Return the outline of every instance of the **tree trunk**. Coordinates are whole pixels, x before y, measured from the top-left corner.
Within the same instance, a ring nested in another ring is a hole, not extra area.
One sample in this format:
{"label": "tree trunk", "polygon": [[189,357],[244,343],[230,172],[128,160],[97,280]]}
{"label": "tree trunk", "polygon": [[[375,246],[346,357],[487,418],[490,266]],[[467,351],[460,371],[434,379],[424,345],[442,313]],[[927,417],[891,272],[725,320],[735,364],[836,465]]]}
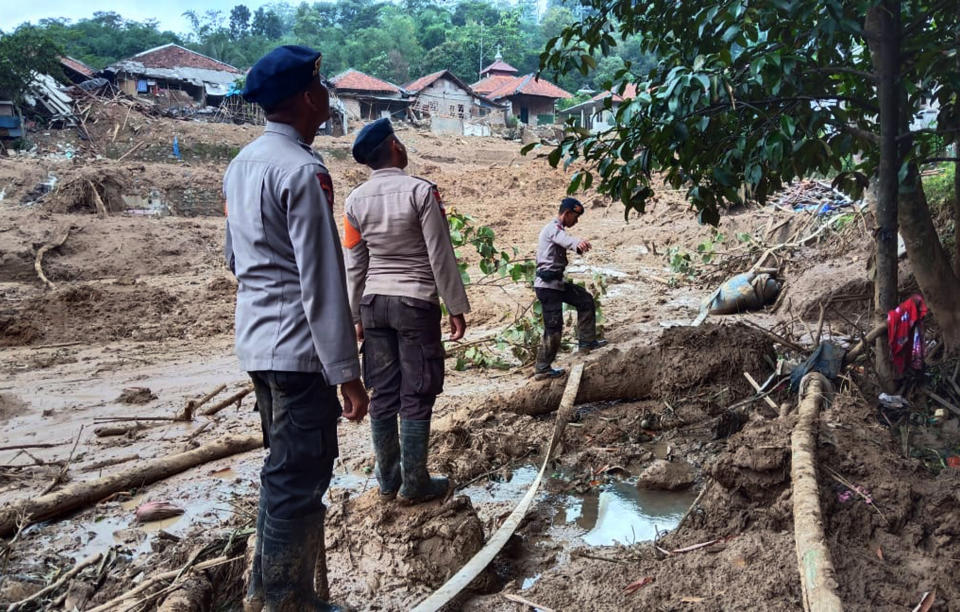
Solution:
{"label": "tree trunk", "polygon": [[[954,271],[960,277],[960,162],[954,162],[954,169],[955,173],[954,180],[954,206],[953,210],[954,216],[954,239],[955,243],[954,262]],[[954,144],[954,156],[960,158],[960,137],[958,137]],[[960,129],[960,120],[957,126]]]}
{"label": "tree trunk", "polygon": [[202,464],[236,454],[253,450],[262,446],[262,435],[229,435],[199,448],[178,454],[146,460],[133,467],[95,480],[75,482],[57,491],[37,497],[22,499],[5,505],[0,512],[0,537],[6,537],[15,533],[21,520],[27,525],[59,517],[81,508],[94,504],[115,492],[144,486]]}
{"label": "tree trunk", "polygon": [[[885,321],[887,312],[897,306],[898,265],[897,248],[897,213],[900,158],[897,137],[900,127],[899,71],[900,67],[900,0],[885,0],[882,4],[875,6],[868,11],[865,22],[865,31],[877,80],[879,109],[880,143],[876,214],[877,227],[875,233],[876,257],[876,273],[874,282],[875,318],[878,323]],[[877,339],[876,352],[876,367],[881,386],[888,392],[892,392],[893,374],[885,337]]]}
{"label": "tree trunk", "polygon": [[950,257],[939,239],[923,189],[918,169],[915,164],[911,164],[904,184],[899,212],[899,218],[911,268],[928,305],[942,332],[946,348],[950,351],[960,350],[960,279],[951,265]]}

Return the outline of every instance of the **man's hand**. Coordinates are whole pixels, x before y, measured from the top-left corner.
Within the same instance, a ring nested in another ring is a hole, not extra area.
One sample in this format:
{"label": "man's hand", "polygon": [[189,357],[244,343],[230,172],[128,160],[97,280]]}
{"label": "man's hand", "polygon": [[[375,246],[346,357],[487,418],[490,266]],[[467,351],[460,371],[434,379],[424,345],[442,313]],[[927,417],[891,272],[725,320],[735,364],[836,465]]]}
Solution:
{"label": "man's hand", "polygon": [[363,420],[368,411],[369,398],[360,378],[346,382],[341,385],[341,392],[343,400],[343,416],[350,420],[358,423]]}
{"label": "man's hand", "polygon": [[578,243],[576,250],[579,254],[583,254],[588,252],[592,249],[592,245],[587,240],[583,240]]}
{"label": "man's hand", "polygon": [[450,341],[455,341],[460,340],[464,336],[467,326],[463,313],[458,315],[450,315],[449,319],[451,330],[451,334],[449,338]]}
{"label": "man's hand", "polygon": [[364,339],[364,331],[362,323],[359,322],[355,324],[356,337],[358,343],[362,343]]}

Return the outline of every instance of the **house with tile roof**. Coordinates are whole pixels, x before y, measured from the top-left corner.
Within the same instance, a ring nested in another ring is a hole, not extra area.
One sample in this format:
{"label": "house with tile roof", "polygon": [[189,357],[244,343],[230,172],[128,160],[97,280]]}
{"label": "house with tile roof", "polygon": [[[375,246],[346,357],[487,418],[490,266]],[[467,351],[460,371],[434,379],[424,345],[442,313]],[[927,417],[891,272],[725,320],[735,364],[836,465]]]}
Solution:
{"label": "house with tile roof", "polygon": [[403,86],[404,93],[412,101],[411,110],[418,119],[430,118],[433,131],[463,133],[463,121],[467,121],[487,118],[489,122],[503,124],[505,120],[505,106],[479,94],[448,70],[443,70],[422,77]]}
{"label": "house with tile roof", "polygon": [[521,122],[532,126],[555,123],[556,115],[556,100],[574,97],[570,93],[552,83],[533,74],[519,75],[517,69],[503,61],[502,55],[498,51],[494,62],[480,72],[481,80],[471,85],[474,91],[496,102],[509,103],[511,112]]}
{"label": "house with tile roof", "polygon": [[405,116],[411,101],[404,96],[401,88],[394,84],[354,69],[349,69],[336,75],[330,79],[336,90],[336,94],[343,103],[346,115],[349,119],[360,120],[378,119],[382,117]]}
{"label": "house with tile roof", "polygon": [[[584,127],[595,133],[607,130],[615,124],[616,113],[620,104],[627,100],[633,99],[637,94],[637,88],[635,84],[628,84],[623,93],[619,94],[609,90],[601,92],[586,101],[558,112],[564,122],[568,117],[575,117],[578,127]],[[607,110],[605,103],[606,98],[611,98],[611,106]]]}
{"label": "house with tile roof", "polygon": [[234,84],[243,74],[238,68],[173,43],[169,43],[137,54],[106,67],[101,73],[117,85],[119,89],[130,95],[154,96],[158,102],[165,100],[175,105],[190,105],[217,106],[231,90]]}
{"label": "house with tile roof", "polygon": [[81,61],[67,56],[60,56],[59,61],[65,77],[72,83],[77,84],[84,82],[95,77],[95,70]]}

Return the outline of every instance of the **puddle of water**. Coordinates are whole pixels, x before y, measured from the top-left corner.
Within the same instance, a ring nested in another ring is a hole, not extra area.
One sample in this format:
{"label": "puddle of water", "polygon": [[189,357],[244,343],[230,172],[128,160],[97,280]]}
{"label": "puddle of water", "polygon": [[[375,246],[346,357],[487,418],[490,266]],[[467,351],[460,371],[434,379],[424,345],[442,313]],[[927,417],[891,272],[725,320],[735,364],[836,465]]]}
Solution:
{"label": "puddle of water", "polygon": [[[608,546],[654,540],[659,532],[673,529],[695,498],[696,491],[676,492],[639,490],[632,481],[612,479],[583,494],[553,494],[543,491],[537,497],[537,504],[547,504],[556,510],[550,537],[573,544],[584,542],[591,546]],[[491,481],[462,490],[481,511],[484,504],[517,503],[536,477],[537,467],[529,464],[515,469],[508,479],[501,482]],[[666,453],[668,446],[665,442],[661,447],[654,447],[654,453]]]}
{"label": "puddle of water", "polygon": [[694,498],[696,494],[640,490],[633,484],[625,482],[612,482],[601,489],[596,495],[588,495],[583,499],[581,515],[577,520],[578,526],[590,530],[582,536],[583,541],[592,546],[610,546],[618,544],[628,545],[655,539],[658,533],[675,528]]}

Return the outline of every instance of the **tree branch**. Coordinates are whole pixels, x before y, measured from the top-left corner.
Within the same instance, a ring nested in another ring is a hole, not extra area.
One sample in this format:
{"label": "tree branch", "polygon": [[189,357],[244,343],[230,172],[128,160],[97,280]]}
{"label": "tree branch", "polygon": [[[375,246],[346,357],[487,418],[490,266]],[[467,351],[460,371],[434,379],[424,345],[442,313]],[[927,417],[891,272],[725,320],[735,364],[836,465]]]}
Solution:
{"label": "tree branch", "polygon": [[925,129],[913,130],[908,132],[897,137],[897,141],[905,140],[919,134],[951,134],[960,132],[960,128],[945,129],[923,128]]}
{"label": "tree branch", "polygon": [[834,66],[825,66],[810,70],[809,73],[826,74],[848,74],[875,81],[877,77],[873,73],[861,70],[854,69],[841,66]]}

